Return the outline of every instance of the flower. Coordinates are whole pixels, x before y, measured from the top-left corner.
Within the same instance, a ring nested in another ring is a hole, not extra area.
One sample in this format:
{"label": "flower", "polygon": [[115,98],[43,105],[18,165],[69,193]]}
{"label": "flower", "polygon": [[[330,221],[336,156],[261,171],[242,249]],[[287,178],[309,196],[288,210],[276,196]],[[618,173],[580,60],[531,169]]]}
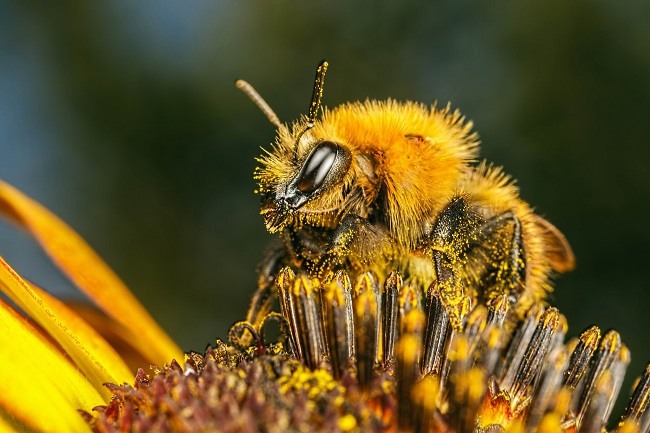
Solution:
{"label": "flower", "polygon": [[[117,352],[100,333],[69,307],[23,279],[0,258],[0,285],[3,291],[30,319],[21,316],[8,303],[0,302],[0,379],[4,389],[0,396],[0,431],[27,427],[37,431],[162,431],[282,432],[286,431],[459,432],[605,432],[631,355],[616,331],[602,332],[594,325],[566,343],[567,321],[556,308],[536,303],[521,320],[513,313],[510,302],[503,296],[486,303],[468,298],[461,301],[471,307],[458,325],[452,318],[436,285],[420,287],[392,273],[383,283],[371,272],[360,275],[353,283],[343,270],[330,281],[321,281],[285,268],[275,277],[279,311],[267,314],[260,323],[238,322],[230,330],[228,343],[220,340],[202,353],[181,353],[107,267],[77,235],[47,211],[6,184],[0,182],[0,211],[36,237],[57,264],[86,292],[107,315],[114,330],[145,361],[159,365],[149,375],[140,367],[134,381],[125,361],[129,352]],[[618,432],[644,432],[650,430],[650,365],[639,379],[626,408],[614,429]],[[266,341],[270,322],[280,323],[278,342]]]}

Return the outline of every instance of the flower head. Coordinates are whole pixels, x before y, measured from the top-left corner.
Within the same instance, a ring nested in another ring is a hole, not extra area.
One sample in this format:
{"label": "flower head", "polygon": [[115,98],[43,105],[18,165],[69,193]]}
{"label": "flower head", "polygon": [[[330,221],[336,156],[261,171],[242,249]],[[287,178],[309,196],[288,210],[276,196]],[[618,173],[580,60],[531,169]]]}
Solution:
{"label": "flower head", "polygon": [[[175,363],[154,373],[152,380],[140,370],[134,386],[113,387],[116,398],[102,410],[92,426],[98,431],[143,431],[170,425],[174,431],[251,431],[496,432],[602,432],[607,424],[629,360],[629,353],[615,330],[602,335],[598,327],[589,327],[577,338],[564,342],[568,323],[556,308],[536,306],[515,326],[506,325],[512,314],[505,298],[472,308],[459,331],[454,330],[434,285],[425,292],[403,284],[398,274],[392,274],[381,288],[371,274],[362,275],[353,286],[342,272],[330,284],[296,275],[286,268],[277,279],[278,299],[286,327],[279,343],[269,344],[264,341],[265,322],[256,327],[246,322],[237,323],[230,332],[231,345],[220,341],[203,354],[188,353],[184,367]],[[650,368],[641,377],[616,431],[645,431],[649,421],[647,408],[650,378]],[[252,334],[253,345],[242,346],[242,331]]]}

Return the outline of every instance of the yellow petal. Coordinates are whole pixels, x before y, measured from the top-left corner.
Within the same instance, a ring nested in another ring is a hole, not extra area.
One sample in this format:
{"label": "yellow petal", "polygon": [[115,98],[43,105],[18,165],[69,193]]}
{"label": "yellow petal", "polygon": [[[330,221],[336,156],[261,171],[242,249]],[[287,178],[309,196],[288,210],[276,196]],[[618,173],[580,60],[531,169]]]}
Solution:
{"label": "yellow petal", "polygon": [[32,234],[64,273],[105,312],[131,332],[134,346],[140,348],[147,359],[156,364],[168,363],[172,359],[183,361],[183,352],[159,326],[118,277],[84,240],[61,220],[39,204],[4,182],[0,181],[0,213],[12,220]]}
{"label": "yellow petal", "polygon": [[121,384],[132,379],[132,375],[126,366],[104,340],[77,316],[59,302],[48,296],[42,296],[33,289],[0,257],[0,289],[47,332],[62,347],[92,384],[109,401],[111,394],[102,384],[109,382]]}
{"label": "yellow petal", "polygon": [[2,389],[0,396],[0,408],[21,423],[39,432],[89,432],[90,428],[78,412],[78,408],[89,411],[94,407],[105,403],[98,392],[82,374],[23,318],[16,313],[5,303],[0,300],[0,379]]}
{"label": "yellow petal", "polygon": [[[122,357],[102,336],[98,331],[70,308],[61,301],[31,283],[29,286],[34,292],[52,312],[56,318],[66,326],[68,332],[77,338],[77,339],[109,373],[118,384],[132,381],[137,367],[132,370],[127,366]],[[139,367],[143,367],[146,364],[140,364]]]}
{"label": "yellow petal", "polygon": [[125,330],[123,326],[94,306],[86,303],[65,301],[66,308],[71,310],[85,322],[93,328],[110,346],[116,350],[120,357],[133,373],[133,377],[138,368],[144,367],[149,365],[150,361],[144,358],[140,352],[131,345],[130,331]]}

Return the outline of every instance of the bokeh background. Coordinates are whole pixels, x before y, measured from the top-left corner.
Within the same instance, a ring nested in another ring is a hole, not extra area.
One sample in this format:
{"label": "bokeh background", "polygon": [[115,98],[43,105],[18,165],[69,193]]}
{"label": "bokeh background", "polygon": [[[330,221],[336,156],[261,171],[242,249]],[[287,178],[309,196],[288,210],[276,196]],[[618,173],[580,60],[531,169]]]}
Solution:
{"label": "bokeh background", "polygon": [[[331,61],[324,101],[328,106],[368,97],[451,102],[474,121],[483,141],[482,155],[502,166],[518,180],[524,198],[564,232],[574,247],[579,268],[558,280],[553,300],[569,319],[571,336],[592,324],[620,330],[633,355],[627,385],[650,358],[649,263],[650,253],[650,26],[648,1],[450,2],[383,1],[331,2],[311,5],[285,1],[118,1],[106,2],[30,2],[0,3],[0,177],[42,202],[80,232],[101,254],[184,349],[201,349],[218,337],[225,337],[228,326],[242,317],[255,284],[255,267],[269,238],[262,225],[252,175],[259,147],[273,141],[273,128],[232,82],[243,77],[255,85],[284,121],[305,113],[311,91],[314,68],[323,57]],[[4,224],[0,226],[0,251],[19,271],[41,285],[67,297],[78,296],[29,239]]]}

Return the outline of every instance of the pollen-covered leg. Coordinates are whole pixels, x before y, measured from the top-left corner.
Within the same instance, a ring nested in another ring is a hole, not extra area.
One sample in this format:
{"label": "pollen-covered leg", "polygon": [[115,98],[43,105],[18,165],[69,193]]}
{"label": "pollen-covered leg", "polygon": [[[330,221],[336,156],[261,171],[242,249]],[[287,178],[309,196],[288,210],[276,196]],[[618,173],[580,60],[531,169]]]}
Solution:
{"label": "pollen-covered leg", "polygon": [[431,252],[436,274],[439,293],[442,301],[450,313],[450,319],[455,329],[459,327],[462,318],[466,313],[467,306],[465,302],[467,294],[476,297],[476,293],[467,293],[469,289],[465,285],[463,274],[466,261],[466,253],[469,248],[470,236],[480,224],[480,219],[470,208],[466,200],[462,197],[454,197],[439,215],[426,239],[424,249]]}
{"label": "pollen-covered leg", "polygon": [[467,275],[471,282],[482,289],[483,297],[487,299],[492,299],[500,295],[506,295],[512,304],[516,303],[524,286],[526,275],[526,258],[523,243],[522,229],[520,221],[512,211],[508,211],[491,218],[481,225],[471,237],[467,257]]}
{"label": "pollen-covered leg", "polygon": [[341,222],[333,234],[326,251],[319,260],[317,272],[317,277],[327,279],[335,271],[344,264],[349,263],[349,270],[360,272],[367,270],[379,256],[383,255],[390,240],[387,233],[360,216],[349,213]]}
{"label": "pollen-covered leg", "polygon": [[[440,293],[446,305],[456,311],[458,320],[463,314],[460,302],[464,295],[475,297],[480,296],[487,300],[503,295],[513,304],[517,302],[526,278],[526,258],[523,244],[522,227],[518,217],[510,210],[488,219],[484,220],[472,209],[464,198],[458,197],[453,199],[441,213],[434,224],[427,241],[434,262]],[[470,286],[473,293],[467,293]]]}

